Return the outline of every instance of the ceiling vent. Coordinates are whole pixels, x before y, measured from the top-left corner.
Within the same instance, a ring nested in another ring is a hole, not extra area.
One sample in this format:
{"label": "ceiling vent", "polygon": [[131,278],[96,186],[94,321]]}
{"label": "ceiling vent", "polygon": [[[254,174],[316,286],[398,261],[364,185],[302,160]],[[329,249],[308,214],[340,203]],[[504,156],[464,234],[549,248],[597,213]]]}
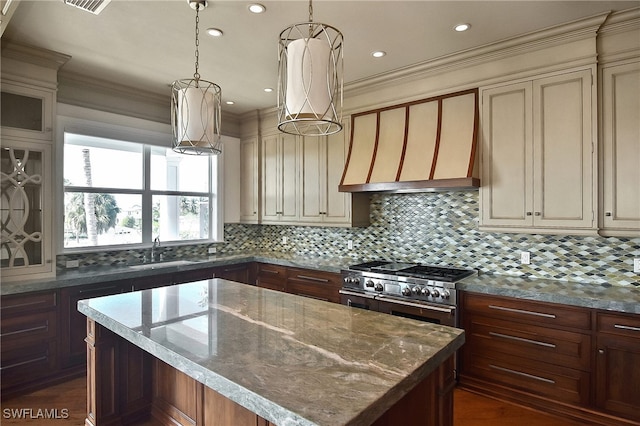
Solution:
{"label": "ceiling vent", "polygon": [[80,9],[97,15],[109,4],[111,0],[63,0],[65,4],[76,7]]}

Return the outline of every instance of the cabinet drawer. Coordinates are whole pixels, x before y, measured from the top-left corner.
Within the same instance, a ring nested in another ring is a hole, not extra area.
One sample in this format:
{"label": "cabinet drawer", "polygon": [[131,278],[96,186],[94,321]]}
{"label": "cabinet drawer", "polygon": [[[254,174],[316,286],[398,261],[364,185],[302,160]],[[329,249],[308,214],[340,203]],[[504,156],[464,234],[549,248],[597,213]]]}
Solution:
{"label": "cabinet drawer", "polygon": [[464,302],[464,311],[506,320],[555,327],[565,327],[586,330],[591,330],[591,316],[589,310],[570,306],[503,297],[465,293]]}
{"label": "cabinet drawer", "polygon": [[287,276],[287,268],[283,266],[266,264],[259,263],[257,269],[257,273],[256,286],[262,287],[280,291],[285,291]]}
{"label": "cabinet drawer", "polygon": [[41,341],[57,337],[57,314],[54,310],[49,312],[35,313],[28,315],[19,316],[2,319],[1,328],[2,352],[18,344],[31,341]]}
{"label": "cabinet drawer", "polygon": [[340,298],[339,291],[341,284],[339,275],[326,272],[294,268],[288,269],[287,292],[304,296],[311,297],[336,303],[340,303]]}
{"label": "cabinet drawer", "polygon": [[590,361],[591,339],[590,335],[529,324],[523,324],[475,315],[470,321],[466,321],[465,326],[467,333],[467,347],[474,353],[490,354],[495,352],[513,355],[533,360],[542,360],[555,365],[581,369],[586,371],[590,371]]}
{"label": "cabinet drawer", "polygon": [[472,363],[466,371],[469,375],[486,380],[493,385],[497,384],[511,388],[515,390],[538,395],[561,402],[586,406],[589,402],[590,373],[587,372],[530,360],[523,360],[523,358],[500,354],[493,356],[489,355],[471,354]]}
{"label": "cabinet drawer", "polygon": [[2,383],[2,388],[5,389],[17,384],[20,385],[26,382],[45,376],[49,374],[57,369],[57,344],[56,340],[47,340],[33,343],[16,349],[3,348],[0,367]]}
{"label": "cabinet drawer", "polygon": [[0,311],[3,318],[10,315],[20,315],[29,312],[43,310],[54,309],[58,303],[57,292],[44,292],[42,293],[36,293],[7,296],[2,296],[2,302],[0,306]]}
{"label": "cabinet drawer", "polygon": [[599,313],[597,315],[597,328],[598,332],[614,334],[640,339],[640,315],[628,314],[630,315],[619,314]]}

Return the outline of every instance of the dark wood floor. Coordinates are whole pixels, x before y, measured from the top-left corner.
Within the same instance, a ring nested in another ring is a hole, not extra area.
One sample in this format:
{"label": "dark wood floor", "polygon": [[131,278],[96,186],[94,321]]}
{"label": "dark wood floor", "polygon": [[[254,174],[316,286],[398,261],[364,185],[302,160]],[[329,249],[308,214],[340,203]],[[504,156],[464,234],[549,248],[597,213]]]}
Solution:
{"label": "dark wood floor", "polygon": [[[0,424],[5,425],[23,425],[28,424],[41,426],[83,425],[85,417],[86,397],[85,378],[80,378],[41,390],[34,393],[2,402],[1,407],[2,416]],[[454,403],[455,409],[454,422],[455,426],[561,426],[579,426],[580,423],[560,419],[522,407],[488,398],[460,389],[456,389],[454,395]],[[45,420],[41,418],[25,419],[9,418],[16,409],[20,412],[29,416],[37,417],[39,409],[57,413],[59,417],[64,417],[67,412],[69,417],[62,419]],[[144,426],[155,425],[151,421]],[[30,413],[22,409],[31,409]]]}

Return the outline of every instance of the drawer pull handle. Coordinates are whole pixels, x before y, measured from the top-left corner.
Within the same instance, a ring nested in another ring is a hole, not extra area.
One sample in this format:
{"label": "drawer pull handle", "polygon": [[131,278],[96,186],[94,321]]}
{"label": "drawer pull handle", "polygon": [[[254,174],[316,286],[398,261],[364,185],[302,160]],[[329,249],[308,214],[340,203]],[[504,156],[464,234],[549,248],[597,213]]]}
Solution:
{"label": "drawer pull handle", "polygon": [[556,318],[556,314],[550,314],[537,312],[518,309],[499,306],[493,305],[489,305],[489,308],[499,310],[516,313],[520,313],[523,314],[543,317],[548,318]]}
{"label": "drawer pull handle", "polygon": [[118,289],[118,286],[107,286],[103,287],[81,290],[78,291],[78,294],[88,294],[106,291],[109,290]]}
{"label": "drawer pull handle", "polygon": [[0,371],[5,371],[9,369],[33,363],[41,362],[42,361],[47,360],[47,356],[40,356],[42,357],[35,358],[28,360],[7,365],[0,367]]}
{"label": "drawer pull handle", "polygon": [[327,279],[320,278],[307,276],[305,275],[297,275],[298,280],[299,279],[313,281],[327,283],[330,281]]}
{"label": "drawer pull handle", "polygon": [[556,382],[554,380],[541,377],[522,372],[502,367],[497,366],[490,364],[489,367],[497,370],[505,372],[524,377],[540,381],[551,384],[555,384]]}
{"label": "drawer pull handle", "polygon": [[627,326],[625,325],[616,324],[615,323],[614,328],[621,329],[625,330],[636,331],[640,332],[640,327]]}
{"label": "drawer pull handle", "polygon": [[[19,304],[6,304],[0,308],[1,309],[9,309],[24,308],[32,306],[36,307],[34,306],[42,305],[49,302],[44,300],[40,300],[36,301]],[[52,303],[50,306],[54,306]]]}
{"label": "drawer pull handle", "polygon": [[4,338],[10,336],[20,334],[29,333],[43,330],[47,330],[49,326],[47,321],[47,323],[45,324],[40,326],[23,329],[18,330],[0,334],[0,337]]}
{"label": "drawer pull handle", "polygon": [[494,332],[489,332],[489,335],[506,339],[514,340],[518,341],[551,348],[556,348],[556,345],[554,344],[523,338],[515,336],[508,335]]}
{"label": "drawer pull handle", "polygon": [[264,269],[260,271],[260,273],[261,273],[265,272],[263,273],[279,274],[279,271]]}

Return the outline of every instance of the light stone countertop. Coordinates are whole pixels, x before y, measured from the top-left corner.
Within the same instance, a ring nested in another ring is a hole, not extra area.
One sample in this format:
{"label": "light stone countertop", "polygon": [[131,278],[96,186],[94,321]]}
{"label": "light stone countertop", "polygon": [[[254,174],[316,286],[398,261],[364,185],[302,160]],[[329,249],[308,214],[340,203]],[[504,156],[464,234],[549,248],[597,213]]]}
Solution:
{"label": "light stone countertop", "polygon": [[464,342],[464,330],[358,309],[218,279],[79,301],[79,311],[170,365],[277,425],[339,425],[371,423],[458,349]]}

